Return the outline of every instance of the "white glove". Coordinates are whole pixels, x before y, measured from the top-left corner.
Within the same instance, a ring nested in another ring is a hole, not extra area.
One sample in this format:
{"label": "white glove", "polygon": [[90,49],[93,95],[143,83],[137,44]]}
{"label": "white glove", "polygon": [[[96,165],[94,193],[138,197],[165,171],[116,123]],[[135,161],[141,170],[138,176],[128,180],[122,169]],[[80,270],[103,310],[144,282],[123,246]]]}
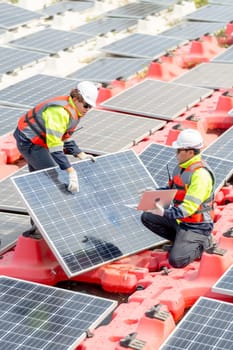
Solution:
{"label": "white glove", "polygon": [[92,155],[84,153],[86,152],[82,152],[78,154],[78,158],[81,160],[86,160],[88,159],[92,161],[93,162],[95,162],[95,157]]}
{"label": "white glove", "polygon": [[155,201],[155,209],[150,210],[146,211],[156,215],[161,216],[165,215],[164,214],[164,207],[163,209],[162,205]]}
{"label": "white glove", "polygon": [[73,192],[79,192],[79,186],[78,177],[76,172],[75,170],[70,172],[69,173],[69,180],[68,191]]}

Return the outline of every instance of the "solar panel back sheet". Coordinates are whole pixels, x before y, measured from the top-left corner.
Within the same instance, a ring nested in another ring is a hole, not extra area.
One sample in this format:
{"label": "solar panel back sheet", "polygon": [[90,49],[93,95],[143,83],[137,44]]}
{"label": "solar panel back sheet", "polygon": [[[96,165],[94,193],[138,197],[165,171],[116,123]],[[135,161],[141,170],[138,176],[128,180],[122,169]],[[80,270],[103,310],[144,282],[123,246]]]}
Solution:
{"label": "solar panel back sheet", "polygon": [[186,85],[182,85],[151,79],[145,79],[145,80],[103,102],[101,105],[110,109],[151,117],[168,120],[173,120],[188,109],[212,93],[211,89],[200,88]]}
{"label": "solar panel back sheet", "polygon": [[155,182],[138,157],[132,150],[129,150],[98,157],[94,163],[89,160],[72,163],[78,174],[80,190],[78,193],[72,194],[66,190],[68,181],[66,172],[57,168],[53,168],[12,178],[24,201],[32,218],[68,276],[74,276],[120,258],[165,242],[161,238],[144,227],[141,222],[139,213],[125,205],[138,201],[138,193],[142,188],[155,187]]}

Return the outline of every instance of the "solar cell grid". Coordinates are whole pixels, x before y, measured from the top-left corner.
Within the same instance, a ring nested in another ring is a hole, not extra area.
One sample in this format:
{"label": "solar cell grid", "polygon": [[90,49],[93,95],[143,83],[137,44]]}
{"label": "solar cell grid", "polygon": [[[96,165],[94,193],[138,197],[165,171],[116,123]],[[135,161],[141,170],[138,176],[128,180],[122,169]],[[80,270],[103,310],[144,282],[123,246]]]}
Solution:
{"label": "solar cell grid", "polygon": [[13,72],[18,69],[22,69],[29,65],[34,63],[34,64],[47,57],[47,55],[45,54],[27,51],[14,48],[6,47],[0,47],[0,58],[1,56],[0,73],[3,74],[8,74]]}
{"label": "solar cell grid", "polygon": [[4,105],[19,107],[24,108],[32,108],[38,103],[55,96],[64,95],[69,94],[72,88],[76,85],[76,81],[67,78],[63,78],[40,74],[38,74],[24,80],[20,81],[1,90],[0,91],[0,103]]}
{"label": "solar cell grid", "polygon": [[21,109],[9,108],[0,106],[0,136],[2,136],[13,131],[15,129],[17,122],[18,119],[25,111]]}
{"label": "solar cell grid", "polygon": [[233,7],[229,6],[208,5],[207,5],[197,9],[197,10],[185,16],[186,19],[191,20],[215,22],[221,22],[226,24],[231,21],[232,21],[233,15]]}
{"label": "solar cell grid", "polygon": [[209,5],[210,4],[223,5],[232,6],[233,4],[232,0],[208,0]]}
{"label": "solar cell grid", "polygon": [[112,81],[120,78],[125,80],[135,75],[140,72],[147,70],[151,61],[144,59],[119,58],[109,58],[101,58],[94,61],[90,63],[84,67],[76,71],[69,75],[70,78],[81,80],[87,80],[97,82],[105,83],[109,83]]}
{"label": "solar cell grid", "polygon": [[136,26],[137,22],[138,22],[137,19],[118,18],[108,17],[105,17],[94,20],[83,25],[75,28],[72,30],[75,32],[98,36],[96,35],[104,35],[110,32],[118,32],[129,29],[130,28]]}
{"label": "solar cell grid", "polygon": [[42,10],[41,11],[42,14],[49,16],[53,16],[57,14],[61,14],[67,11],[80,12],[82,12],[94,6],[95,5],[91,2],[85,1],[61,1],[63,2],[59,2],[46,7]]}
{"label": "solar cell grid", "polygon": [[212,90],[183,85],[180,85],[168,82],[164,82],[153,79],[145,79],[145,80],[103,102],[101,105],[109,109],[141,115],[145,116],[154,117],[161,119],[170,120],[174,119],[205,97],[209,96],[212,92]]}
{"label": "solar cell grid", "polygon": [[20,175],[24,174],[28,172],[28,168],[29,167],[25,166],[21,168],[17,172],[0,181],[0,194],[1,192],[0,201],[0,210],[6,210],[9,212],[18,212],[27,213],[27,210],[25,204],[22,199],[12,182],[11,177],[12,176]]}
{"label": "solar cell grid", "polygon": [[176,327],[167,339],[158,350],[182,350],[184,349],[189,350],[206,349],[204,350],[220,349],[224,350],[231,349],[233,345],[233,331],[232,327],[233,319],[233,304],[231,303],[220,301],[203,297],[200,297]]}
{"label": "solar cell grid", "polygon": [[82,129],[77,132],[77,134],[73,134],[73,139],[77,141],[78,145],[86,152],[99,155],[116,152],[130,147],[137,143],[146,136],[150,135],[153,132],[163,127],[165,123],[164,121],[157,120],[149,118],[138,117],[125,114],[101,110],[91,110],[85,118],[81,122]]}
{"label": "solar cell grid", "polygon": [[19,6],[16,6],[8,3],[2,2],[0,4],[0,27],[10,30],[19,26],[41,18],[41,15],[36,12],[25,9]]}
{"label": "solar cell grid", "polygon": [[218,55],[214,57],[211,61],[212,62],[229,63],[233,63],[233,46],[229,46],[225,51]]}
{"label": "solar cell grid", "polygon": [[189,40],[193,40],[207,34],[213,34],[221,29],[222,29],[223,25],[220,23],[216,22],[210,23],[212,22],[196,22],[186,21],[178,24],[165,31],[161,32],[161,36],[162,35],[170,37],[177,37]]}
{"label": "solar cell grid", "polygon": [[117,17],[138,18],[138,19],[143,18],[149,15],[158,13],[162,11],[167,7],[163,5],[154,4],[146,2],[142,2],[144,3],[130,3],[112,10],[105,12],[105,16]]}
{"label": "solar cell grid", "polygon": [[213,156],[220,159],[223,159],[231,161],[233,160],[233,127],[232,127],[227,130],[223,132],[223,134],[219,137],[206,148],[203,153],[205,155]]}
{"label": "solar cell grid", "polygon": [[216,293],[227,295],[233,295],[233,265],[231,265],[226,271],[218,280],[212,287],[212,291]]}
{"label": "solar cell grid", "polygon": [[0,248],[0,255],[4,254],[7,250],[11,249],[16,243],[19,236],[26,230],[30,227],[30,221],[28,216],[2,212],[1,214],[0,212],[0,243],[1,241]]}
{"label": "solar cell grid", "polygon": [[134,34],[129,35],[110,44],[104,46],[100,48],[101,51],[120,56],[153,59],[158,58],[163,55],[170,50],[173,50],[179,46],[185,43],[184,39],[178,38],[169,38],[165,36],[159,35],[153,35],[137,33],[132,33]]}
{"label": "solar cell grid", "polygon": [[[171,147],[154,143],[146,148],[140,155],[140,158],[145,166],[152,176],[160,188],[167,185],[169,177],[168,173],[168,169],[171,175],[174,168],[177,163],[175,155],[175,150]],[[216,180],[215,189],[215,193],[223,186],[225,182],[231,175],[233,171],[233,161],[222,159],[207,155],[203,154],[203,158],[213,171],[215,175]],[[167,170],[167,165],[169,166]]]}
{"label": "solar cell grid", "polygon": [[161,238],[149,231],[140,222],[140,212],[126,206],[138,200],[138,191],[144,188],[151,187],[156,185],[149,173],[132,150],[125,151],[98,157],[95,162],[87,161],[72,163],[78,174],[80,191],[74,194],[69,193],[66,188],[67,180],[67,174],[56,168],[32,173],[26,175],[12,178],[24,201],[32,218],[68,276],[74,276],[78,274],[117,259],[165,242]]}
{"label": "solar cell grid", "polygon": [[0,294],[1,316],[0,325],[1,345],[2,349],[8,349],[15,350],[21,348],[27,350],[31,349],[46,350],[68,350],[75,349],[78,344],[85,338],[87,330],[92,330],[116,307],[116,302],[111,300],[47,286],[1,276],[0,279]]}
{"label": "solar cell grid", "polygon": [[227,63],[222,63],[210,62],[208,63],[202,63],[196,66],[179,77],[174,79],[173,82],[176,83],[210,88],[217,89],[223,88],[224,89],[233,87],[233,77],[231,73],[233,70],[233,64]]}
{"label": "solar cell grid", "polygon": [[50,28],[46,28],[18,39],[14,40],[8,43],[16,47],[25,48],[23,49],[33,50],[50,54],[55,54],[60,51],[74,47],[84,43],[91,39],[91,36],[84,34],[61,30]]}

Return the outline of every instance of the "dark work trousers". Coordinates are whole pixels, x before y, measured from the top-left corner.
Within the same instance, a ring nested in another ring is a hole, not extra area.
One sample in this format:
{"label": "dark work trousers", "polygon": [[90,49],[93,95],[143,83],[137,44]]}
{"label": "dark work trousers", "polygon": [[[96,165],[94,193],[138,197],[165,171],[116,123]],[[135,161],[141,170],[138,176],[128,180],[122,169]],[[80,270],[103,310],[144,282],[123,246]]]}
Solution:
{"label": "dark work trousers", "polygon": [[[14,134],[15,140],[16,138],[17,147],[21,154],[27,162],[28,164],[29,173],[38,170],[42,170],[47,168],[54,167],[56,164],[53,159],[48,150],[43,147],[34,144],[28,139],[22,135],[18,129],[17,128]],[[35,225],[32,219],[30,219],[31,223],[32,226],[30,230],[35,230]]]}
{"label": "dark work trousers", "polygon": [[31,141],[26,138],[23,137],[17,129],[14,134],[17,143],[17,147],[20,152],[26,161],[27,161],[29,170],[30,172],[38,170],[46,169],[47,168],[54,167],[56,164],[51,155],[47,149],[38,145],[31,143]]}
{"label": "dark work trousers", "polygon": [[182,229],[178,223],[173,219],[168,219],[164,217],[157,215],[149,213],[144,212],[141,217],[141,220],[144,225],[153,232],[162,237],[168,240],[173,242],[171,250],[169,254],[169,264],[176,268],[181,268],[186,266],[190,263],[196,259],[201,257],[203,251],[209,247],[210,243],[209,236],[203,235],[184,228],[183,226]]}

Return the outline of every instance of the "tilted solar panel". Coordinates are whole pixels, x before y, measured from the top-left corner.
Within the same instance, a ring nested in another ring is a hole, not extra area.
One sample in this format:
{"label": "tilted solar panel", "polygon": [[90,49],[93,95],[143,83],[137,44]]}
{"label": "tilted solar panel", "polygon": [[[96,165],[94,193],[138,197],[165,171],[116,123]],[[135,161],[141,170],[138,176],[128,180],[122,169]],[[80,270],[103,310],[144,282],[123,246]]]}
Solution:
{"label": "tilted solar panel", "polygon": [[10,213],[1,212],[0,215],[0,253],[1,255],[11,248],[16,245],[17,240],[20,235],[30,227],[30,219],[28,215],[22,215]]}
{"label": "tilted solar panel", "polygon": [[110,44],[104,46],[100,48],[101,51],[112,54],[120,56],[139,58],[154,59],[158,58],[170,51],[176,49],[180,45],[182,45],[187,41],[181,38],[173,38],[160,35],[153,35],[138,33],[134,33],[129,35]]}
{"label": "tilted solar panel", "polygon": [[119,79],[126,80],[143,72],[147,71],[151,60],[144,59],[126,58],[116,58],[105,57],[96,60],[92,62],[72,73],[68,77],[79,80],[87,80],[101,83],[105,83],[109,84],[114,80]]}
{"label": "tilted solar panel", "polygon": [[17,108],[11,108],[0,106],[0,136],[2,136],[13,131],[16,128],[17,122],[20,116],[24,114],[25,110]]}
{"label": "tilted solar panel", "polygon": [[203,154],[207,156],[211,156],[222,159],[233,161],[233,127],[232,127],[227,130],[223,132],[223,134],[214,141],[204,150]]}
{"label": "tilted solar panel", "polygon": [[146,79],[141,82],[104,101],[101,105],[108,108],[108,109],[125,112],[168,120],[173,120],[188,109],[206,97],[212,94],[212,90],[185,85],[181,85],[169,82],[165,82],[153,79]]}
{"label": "tilted solar panel", "polygon": [[162,11],[167,7],[163,5],[153,4],[146,2],[142,2],[144,3],[131,3],[121,6],[109,11],[105,12],[105,16],[117,17],[136,18],[143,18],[149,15],[158,13]]}
{"label": "tilted solar panel", "polygon": [[53,168],[13,178],[14,183],[24,200],[30,214],[41,233],[67,274],[73,276],[120,258],[165,242],[161,238],[151,232],[143,226],[140,220],[141,213],[127,206],[139,200],[138,191],[144,188],[152,187],[156,185],[149,173],[132,150],[128,150],[98,157],[94,163],[89,160],[72,164],[78,173],[80,192],[73,194],[67,191],[67,173],[57,168]]}
{"label": "tilted solar panel", "polygon": [[229,63],[222,63],[210,62],[208,63],[202,63],[196,66],[190,70],[186,72],[177,78],[173,79],[173,83],[183,84],[202,87],[217,89],[224,88],[222,89],[232,88],[233,84],[233,77],[231,73],[233,70],[233,64]]}
{"label": "tilted solar panel", "polygon": [[77,83],[76,81],[71,79],[52,76],[41,74],[37,74],[33,76],[9,86],[1,90],[0,91],[0,103],[4,105],[19,107],[24,108],[22,109],[34,107],[37,103],[41,102],[55,96],[63,95],[67,95],[70,93],[71,89],[75,87]]}
{"label": "tilted solar panel", "polygon": [[[172,147],[158,144],[152,143],[139,156],[143,163],[150,173],[160,188],[168,184],[169,176],[169,172],[171,176],[172,174],[173,168],[177,165],[175,151]],[[217,158],[212,156],[204,155],[203,153],[203,158],[213,171],[215,175],[216,179],[215,188],[215,193],[223,186],[225,182],[231,175],[233,171],[233,161]]]}
{"label": "tilted solar panel", "polygon": [[218,55],[214,57],[211,61],[212,62],[214,62],[219,63],[217,62],[224,63],[233,63],[233,46],[229,46],[225,51]]}
{"label": "tilted solar panel", "polygon": [[227,295],[233,296],[233,265],[231,265],[227,270],[218,280],[212,287],[212,291],[218,293],[222,294]]}
{"label": "tilted solar panel", "polygon": [[39,13],[22,8],[22,7],[3,2],[1,2],[0,5],[0,27],[10,30],[10,29],[17,28],[18,26],[26,24],[31,22],[32,21],[38,20],[42,17]]}
{"label": "tilted solar panel", "polygon": [[81,120],[80,127],[81,129],[74,133],[72,137],[77,143],[81,149],[89,153],[97,155],[101,155],[115,152],[132,147],[145,137],[150,135],[157,130],[163,127],[165,123],[164,121],[158,120],[151,118],[138,117],[126,114],[101,110],[96,110],[92,109],[85,118]]}
{"label": "tilted solar panel", "polygon": [[48,54],[55,54],[60,51],[75,47],[85,43],[91,39],[91,36],[84,34],[72,32],[71,31],[59,30],[51,28],[46,28],[18,39],[9,42],[9,44],[15,47],[22,48],[29,50],[34,51],[44,52]]}
{"label": "tilted solar panel", "polygon": [[204,297],[200,297],[196,303],[191,308],[162,345],[158,350],[189,350],[206,349],[204,350],[220,349],[224,350],[231,349],[233,345],[233,331],[232,327],[233,321],[233,304]]}
{"label": "tilted solar panel", "polygon": [[232,21],[233,15],[233,7],[231,6],[223,6],[213,5],[209,5],[203,6],[199,8],[195,11],[185,16],[186,19],[191,20],[203,21],[212,22],[221,22],[225,24],[226,24],[231,21]]}
{"label": "tilted solar panel", "polygon": [[2,349],[8,349],[15,350],[19,349],[58,350],[70,350],[75,349],[80,342],[86,338],[88,330],[92,330],[102,322],[113,310],[116,306],[116,301],[71,291],[2,276],[0,276],[0,302],[1,310],[0,331],[1,345]]}

